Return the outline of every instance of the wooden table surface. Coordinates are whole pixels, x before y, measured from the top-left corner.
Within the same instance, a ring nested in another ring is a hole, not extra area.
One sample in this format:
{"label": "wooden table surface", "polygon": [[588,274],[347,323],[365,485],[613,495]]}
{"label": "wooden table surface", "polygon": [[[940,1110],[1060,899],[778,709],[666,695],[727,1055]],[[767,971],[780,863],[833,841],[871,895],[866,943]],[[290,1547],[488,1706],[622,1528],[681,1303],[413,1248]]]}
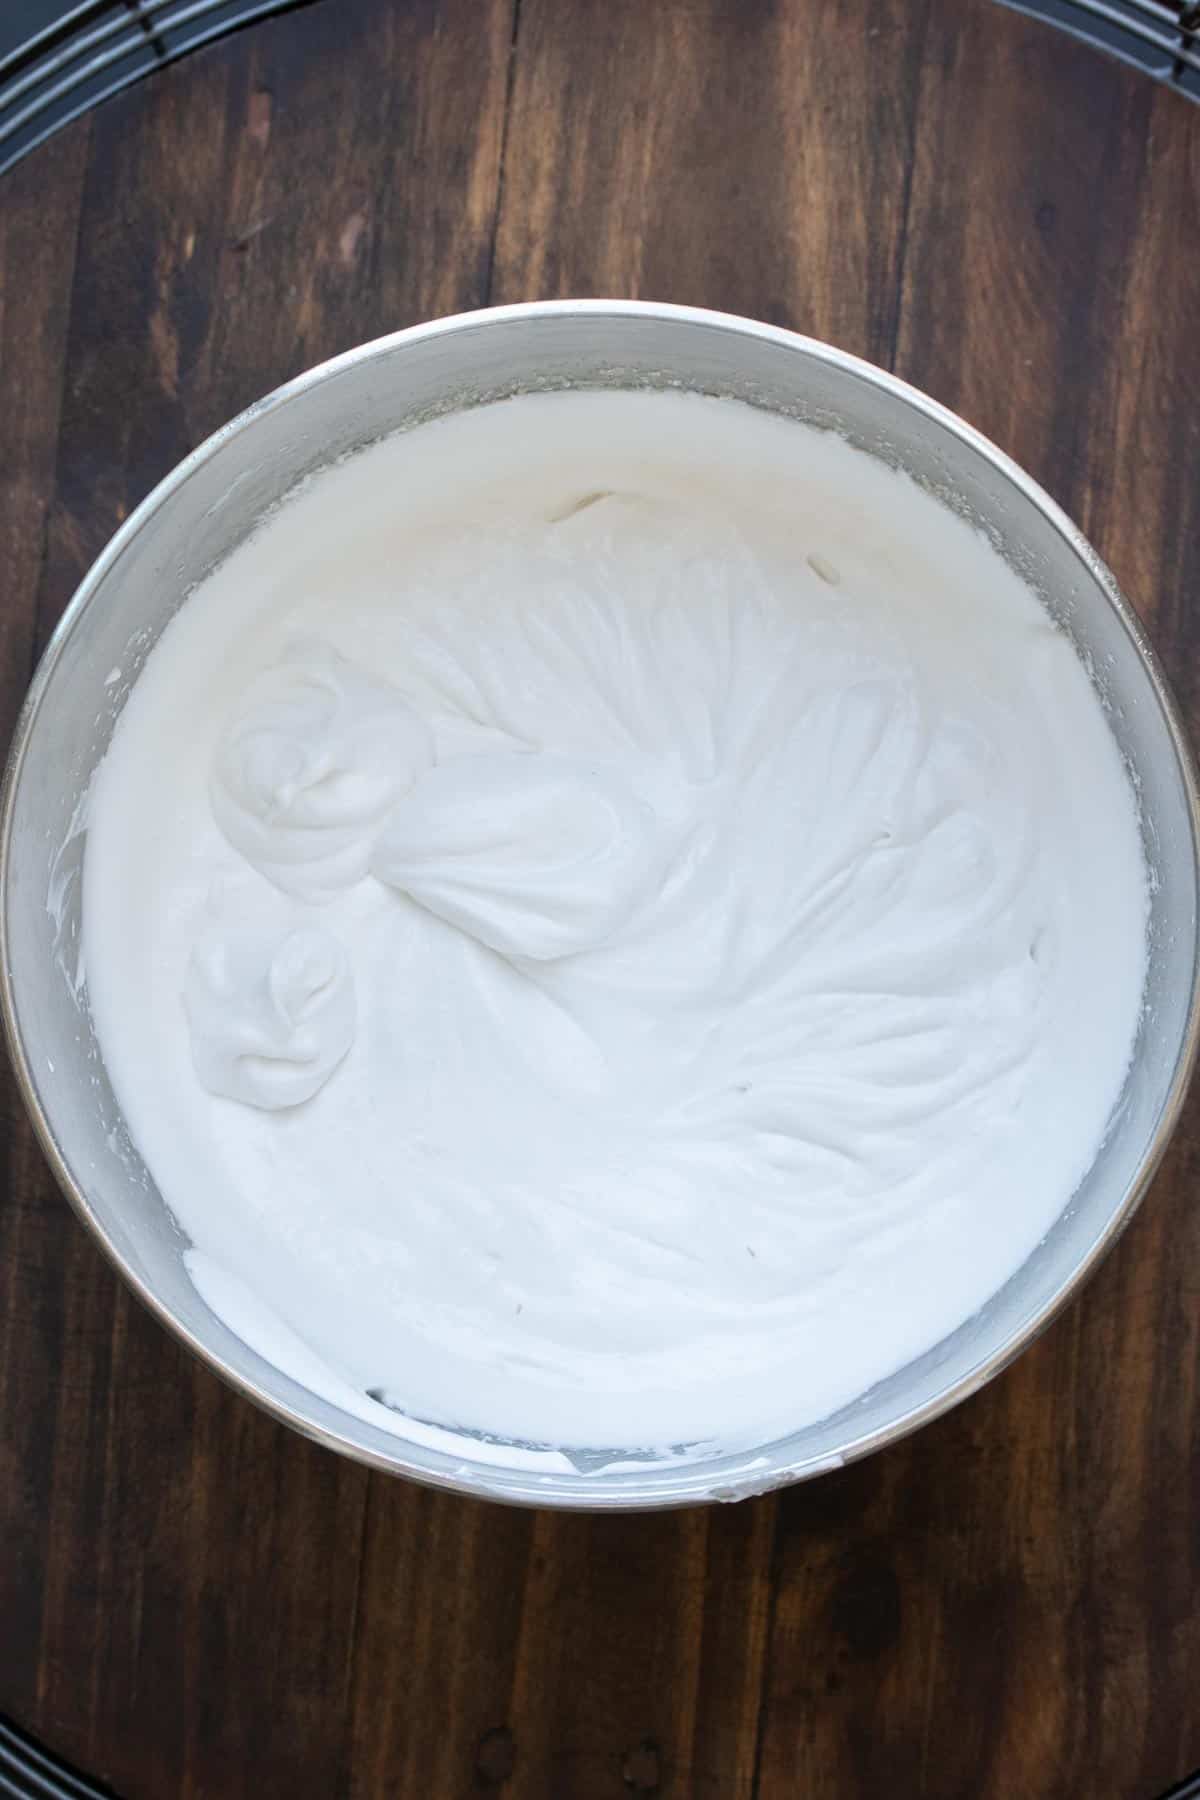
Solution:
{"label": "wooden table surface", "polygon": [[[1083,1297],[1003,1379],[916,1438],[834,1476],[752,1504],[640,1518],[553,1517],[438,1497],[335,1458],[260,1415],[178,1347],[124,1291],[54,1189],[5,1072],[0,1177],[0,1709],[133,1800],[443,1800],[495,1791],[504,1800],[602,1800],[607,1797],[1149,1800],[1200,1761],[1200,1096],[1140,1216]],[[0,728],[9,729],[38,649],[88,564],[126,513],[188,449],[254,397],[319,359],[392,328],[463,307],[547,295],[639,295],[722,307],[804,329],[893,368],[963,413],[1027,466],[1083,524],[1145,616],[1194,727],[1200,714],[1200,109],[1044,26],[973,0],[327,0],[173,66],[53,139],[0,182]]]}

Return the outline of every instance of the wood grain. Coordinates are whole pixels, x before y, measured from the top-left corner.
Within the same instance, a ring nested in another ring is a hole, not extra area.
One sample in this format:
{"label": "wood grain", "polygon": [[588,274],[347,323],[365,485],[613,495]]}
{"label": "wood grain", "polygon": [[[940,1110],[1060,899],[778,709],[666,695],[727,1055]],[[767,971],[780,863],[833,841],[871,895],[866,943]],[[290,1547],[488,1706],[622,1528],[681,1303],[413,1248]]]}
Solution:
{"label": "wood grain", "polygon": [[[507,1800],[987,1797],[1148,1800],[1200,1761],[1200,1213],[1200,1109],[1193,1103],[1150,1201],[1086,1295],[1006,1377],[911,1442],[819,1483],[736,1508],[622,1520],[508,1512],[419,1491],[336,1460],[261,1416],[186,1356],[126,1295],[54,1192],[6,1079],[0,1181],[0,1707],[134,1800],[446,1800],[494,1792]],[[805,329],[896,367],[991,433],[1075,512],[1143,610],[1194,726],[1200,726],[1197,345],[1200,341],[1200,111],[1048,30],[976,0],[328,0],[170,68],[43,148],[0,183],[0,548],[0,707],[9,726],[34,655],[89,561],[130,508],[185,451],[245,403],[310,363],[398,324],[484,302],[573,292],[639,295],[723,306]]]}
{"label": "wood grain", "polygon": [[885,0],[879,4],[779,4],[774,0],[702,0],[648,7],[639,0],[612,0],[600,8],[579,0],[523,0],[496,250],[494,300],[607,293],[709,305],[806,331],[885,363],[892,357],[915,117],[912,103],[924,36],[925,0]]}
{"label": "wood grain", "polygon": [[[66,332],[87,142],[87,125],[78,125],[6,177],[0,209],[0,366],[5,402],[0,457],[0,548],[5,578],[0,600],[0,728],[7,743],[34,662],[35,600],[44,554],[47,506],[56,458]],[[43,1515],[53,1475],[53,1446],[43,1423],[54,1402],[63,1299],[56,1253],[71,1232],[6,1067],[0,1064],[0,1491],[0,1693],[11,1706],[32,1713],[36,1692],[40,1610],[47,1562]]]}

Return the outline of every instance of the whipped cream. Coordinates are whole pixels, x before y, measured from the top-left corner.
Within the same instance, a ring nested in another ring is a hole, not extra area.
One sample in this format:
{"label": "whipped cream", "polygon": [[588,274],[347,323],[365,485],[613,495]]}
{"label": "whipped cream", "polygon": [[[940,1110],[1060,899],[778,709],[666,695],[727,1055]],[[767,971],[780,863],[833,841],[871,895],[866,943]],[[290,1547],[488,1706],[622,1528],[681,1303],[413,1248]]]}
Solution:
{"label": "whipped cream", "polygon": [[183,995],[197,1077],[208,1091],[269,1110],[293,1107],[313,1097],[346,1054],[354,1035],[356,1011],[353,983],[345,950],[336,937],[319,927],[256,927],[237,922],[213,924],[202,932],[188,962]]}
{"label": "whipped cream", "polygon": [[90,1001],[105,1062],[134,1140],[188,1237],[198,1286],[234,1327],[310,1387],[345,1395],[400,1433],[434,1427],[562,1448],[682,1455],[743,1448],[827,1415],[940,1340],[996,1291],[1036,1246],[1092,1163],[1128,1067],[1145,980],[1147,879],[1133,794],[1099,699],[1071,644],[984,537],[909,481],[833,437],[735,403],[679,394],[575,392],[506,400],[398,435],[309,480],[186,601],[137,678],[92,791],[84,875],[84,943]]}
{"label": "whipped cream", "polygon": [[277,664],[260,672],[248,686],[223,735],[212,766],[211,800],[214,816],[229,842],[262,874],[285,892],[304,899],[323,901],[365,876],[375,836],[415,777],[434,762],[430,730],[393,687],[348,662],[326,643],[289,642]]}

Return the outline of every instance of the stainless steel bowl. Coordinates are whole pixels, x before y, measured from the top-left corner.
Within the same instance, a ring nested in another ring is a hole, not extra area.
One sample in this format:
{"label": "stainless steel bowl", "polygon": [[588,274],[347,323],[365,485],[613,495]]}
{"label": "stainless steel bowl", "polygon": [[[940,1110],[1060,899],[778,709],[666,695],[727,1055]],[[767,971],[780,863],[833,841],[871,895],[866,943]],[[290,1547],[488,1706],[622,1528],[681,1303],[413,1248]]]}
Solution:
{"label": "stainless steel bowl", "polygon": [[[430,1484],[510,1501],[588,1508],[646,1508],[738,1497],[818,1473],[894,1440],[973,1392],[1019,1352],[1093,1269],[1138,1205],[1173,1128],[1197,1048],[1197,781],[1177,716],[1151,648],[1109,573],[1063,513],[1015,464],[959,419],[886,373],[819,343],[727,315],[661,305],[599,301],[520,305],[440,321],[373,342],[312,370],[243,413],[169,474],[119,531],[74,596],[36,675],[16,732],[0,811],[0,999],[19,1083],[50,1162],[75,1209],[143,1301],[220,1374],[283,1421],[336,1450]],[[137,670],[187,593],[301,477],[352,449],[425,418],[515,392],[569,386],[677,386],[736,397],[836,431],[914,478],[985,529],[1074,639],[1093,674],[1140,794],[1146,852],[1154,872],[1147,1002],[1130,1074],[1097,1162],[1035,1253],[979,1313],[930,1351],[832,1417],[751,1452],[680,1466],[572,1473],[540,1474],[481,1460],[466,1436],[459,1454],[443,1454],[366,1423],[304,1388],[237,1339],[200,1299],[181,1263],[187,1243],[130,1143],[104,1072],[79,976],[80,885],[87,788]]]}

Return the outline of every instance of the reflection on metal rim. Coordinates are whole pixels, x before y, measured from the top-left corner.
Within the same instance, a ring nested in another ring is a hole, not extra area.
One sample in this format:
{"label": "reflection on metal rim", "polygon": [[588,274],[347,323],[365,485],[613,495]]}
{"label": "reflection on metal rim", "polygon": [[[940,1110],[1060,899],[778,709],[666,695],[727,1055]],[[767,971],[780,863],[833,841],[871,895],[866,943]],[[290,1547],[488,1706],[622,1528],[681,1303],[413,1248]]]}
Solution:
{"label": "reflection on metal rim", "polygon": [[84,0],[84,4],[62,5],[45,4],[46,25],[0,60],[0,170],[5,169],[61,126],[145,74],[214,39],[254,21],[307,4],[313,0]]}

